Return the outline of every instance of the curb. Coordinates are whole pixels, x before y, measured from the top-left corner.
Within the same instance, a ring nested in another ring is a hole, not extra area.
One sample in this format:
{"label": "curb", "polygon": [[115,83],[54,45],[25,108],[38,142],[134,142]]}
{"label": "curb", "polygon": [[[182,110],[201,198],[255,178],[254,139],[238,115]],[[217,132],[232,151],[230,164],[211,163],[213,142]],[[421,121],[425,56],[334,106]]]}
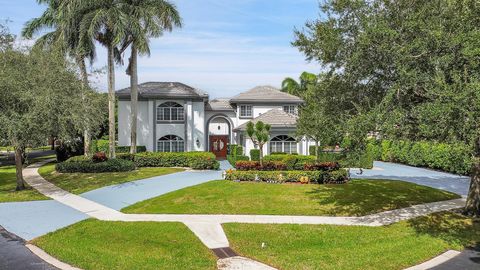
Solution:
{"label": "curb", "polygon": [[53,257],[48,254],[44,251],[38,247],[31,244],[26,244],[25,246],[34,254],[38,256],[41,259],[55,267],[59,268],[61,270],[82,270],[82,269],[74,267],[68,264],[64,263]]}

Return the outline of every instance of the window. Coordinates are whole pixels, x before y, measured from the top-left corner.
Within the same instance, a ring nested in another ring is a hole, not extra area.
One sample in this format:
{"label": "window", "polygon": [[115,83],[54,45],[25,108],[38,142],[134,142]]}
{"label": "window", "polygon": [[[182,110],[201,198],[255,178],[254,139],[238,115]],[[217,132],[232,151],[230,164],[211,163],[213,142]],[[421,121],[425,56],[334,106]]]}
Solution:
{"label": "window", "polygon": [[253,113],[252,106],[250,105],[241,105],[240,108],[240,117],[250,118],[253,117]]}
{"label": "window", "polygon": [[275,137],[270,140],[270,153],[278,152],[282,152],[290,154],[295,153],[297,153],[297,143],[295,139],[289,136],[284,135],[280,135]]}
{"label": "window", "polygon": [[184,121],[184,110],[183,106],[175,102],[167,102],[160,104],[157,108],[157,122],[168,121]]}
{"label": "window", "polygon": [[283,105],[283,110],[288,113],[296,115],[297,113],[297,107],[294,105],[285,105],[284,107]]}
{"label": "window", "polygon": [[177,136],[173,135],[168,135],[159,139],[157,143],[157,151],[160,152],[184,152],[184,140],[181,138]]}

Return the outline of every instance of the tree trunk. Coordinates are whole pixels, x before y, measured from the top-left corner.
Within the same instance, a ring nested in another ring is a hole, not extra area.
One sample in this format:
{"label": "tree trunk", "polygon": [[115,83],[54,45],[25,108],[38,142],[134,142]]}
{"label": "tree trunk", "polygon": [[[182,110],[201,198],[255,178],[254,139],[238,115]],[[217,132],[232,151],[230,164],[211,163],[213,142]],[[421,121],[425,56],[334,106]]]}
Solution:
{"label": "tree trunk", "polygon": [[131,141],[130,154],[136,154],[137,148],[137,118],[138,96],[138,85],[137,62],[137,49],[134,43],[132,43],[131,47],[130,70],[130,75],[131,97],[131,138],[130,143]]}
{"label": "tree trunk", "polygon": [[[84,88],[83,90],[85,91],[89,88],[88,76],[85,63],[85,58],[79,55],[77,57],[77,63],[79,67],[80,71],[80,73]],[[90,131],[88,127],[88,122],[84,130],[84,153],[85,157],[90,155],[91,141],[91,136]],[[82,98],[85,102],[86,97],[85,93],[82,93]]]}
{"label": "tree trunk", "polygon": [[115,100],[115,85],[114,62],[114,50],[113,45],[109,44],[108,47],[108,92],[109,114],[109,158],[115,158]]}
{"label": "tree trunk", "polygon": [[466,205],[464,210],[464,214],[471,216],[480,217],[480,158],[475,158],[474,163],[472,167],[472,173],[470,187],[468,194],[467,199]]}
{"label": "tree trunk", "polygon": [[264,167],[263,166],[263,144],[259,144],[260,158],[259,157],[260,166]]}
{"label": "tree trunk", "polygon": [[319,159],[319,143],[316,139],[315,144],[315,159],[318,163]]}
{"label": "tree trunk", "polygon": [[25,189],[25,186],[23,176],[23,171],[22,173],[23,167],[23,148],[21,147],[15,147],[15,155],[16,175],[16,180],[17,184],[16,187],[16,191],[20,191]]}

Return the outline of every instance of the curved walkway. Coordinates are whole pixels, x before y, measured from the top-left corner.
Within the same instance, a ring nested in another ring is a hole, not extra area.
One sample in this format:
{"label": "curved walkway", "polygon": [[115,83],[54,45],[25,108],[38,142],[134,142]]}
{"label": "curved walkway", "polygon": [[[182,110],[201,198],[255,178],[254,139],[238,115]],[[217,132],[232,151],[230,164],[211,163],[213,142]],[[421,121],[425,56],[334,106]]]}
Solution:
{"label": "curved walkway", "polygon": [[[392,223],[417,217],[436,212],[449,210],[458,208],[463,206],[465,202],[461,199],[418,205],[406,208],[389,211],[362,217],[333,217],[311,216],[284,216],[262,215],[187,215],[165,214],[125,214],[101,204],[80,196],[69,193],[59,188],[42,178],[38,173],[38,168],[48,161],[44,161],[25,168],[24,173],[25,181],[31,186],[36,189],[41,193],[59,202],[77,210],[89,216],[100,220],[111,221],[137,222],[142,221],[170,222],[174,221],[183,223],[201,240],[204,245],[213,250],[229,250],[229,243],[221,224],[234,222],[243,223],[297,224],[323,224],[346,225],[375,226],[387,225]],[[222,265],[230,265],[227,267],[233,268],[232,264],[246,263],[247,259],[236,256],[237,260],[231,260],[229,264],[222,263]],[[258,262],[248,260],[249,265],[253,265],[259,269],[273,269]]]}

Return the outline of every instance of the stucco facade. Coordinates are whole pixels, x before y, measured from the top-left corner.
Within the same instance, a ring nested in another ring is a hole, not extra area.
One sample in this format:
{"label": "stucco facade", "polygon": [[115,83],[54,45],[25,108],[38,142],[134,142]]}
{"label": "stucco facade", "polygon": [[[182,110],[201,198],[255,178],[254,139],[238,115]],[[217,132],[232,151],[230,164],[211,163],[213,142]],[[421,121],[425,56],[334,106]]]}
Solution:
{"label": "stucco facade", "polygon": [[[264,153],[268,154],[274,150],[279,150],[301,154],[308,154],[308,146],[313,144],[303,138],[295,138],[296,124],[296,112],[303,101],[297,97],[284,93],[272,87],[257,87],[230,99],[209,99],[207,94],[191,87],[178,83],[165,83],[147,83],[139,85],[138,117],[137,122],[137,145],[145,145],[148,151],[211,151],[217,154],[218,146],[227,148],[225,144],[238,144],[244,146],[245,155],[249,155],[250,150],[256,147],[246,134],[245,130],[246,124],[250,121],[262,121],[272,126],[270,134],[272,141],[264,146]],[[122,146],[130,146],[131,118],[131,103],[129,97],[129,88],[117,91],[118,101],[118,144]]]}

